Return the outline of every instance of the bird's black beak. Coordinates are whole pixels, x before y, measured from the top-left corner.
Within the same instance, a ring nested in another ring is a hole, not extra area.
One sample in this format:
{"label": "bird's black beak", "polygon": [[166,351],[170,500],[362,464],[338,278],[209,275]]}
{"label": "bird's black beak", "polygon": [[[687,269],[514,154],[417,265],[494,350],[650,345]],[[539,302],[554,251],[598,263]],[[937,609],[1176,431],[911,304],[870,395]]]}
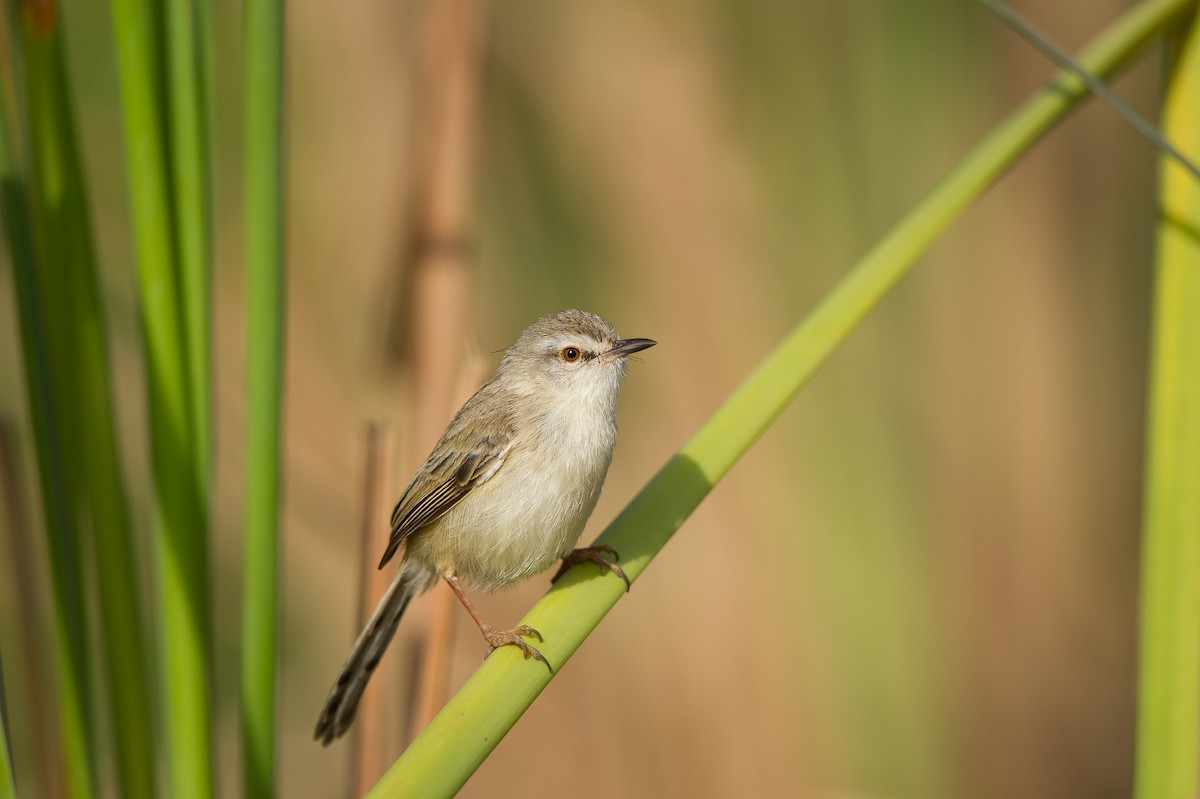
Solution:
{"label": "bird's black beak", "polygon": [[637,352],[644,350],[656,345],[656,341],[645,338],[633,338],[624,340],[617,341],[611,349],[605,354],[609,360],[615,359],[619,357],[625,357]]}

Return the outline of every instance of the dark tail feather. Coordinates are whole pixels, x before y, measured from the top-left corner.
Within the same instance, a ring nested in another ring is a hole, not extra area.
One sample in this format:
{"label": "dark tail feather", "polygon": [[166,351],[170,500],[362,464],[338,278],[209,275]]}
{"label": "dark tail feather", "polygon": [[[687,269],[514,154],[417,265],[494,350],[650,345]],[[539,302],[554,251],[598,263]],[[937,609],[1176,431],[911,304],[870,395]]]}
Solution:
{"label": "dark tail feather", "polygon": [[401,617],[412,597],[428,586],[429,578],[424,572],[406,563],[400,570],[356,641],[326,699],[314,731],[314,739],[326,746],[343,735],[352,723],[360,700],[370,677],[394,635]]}

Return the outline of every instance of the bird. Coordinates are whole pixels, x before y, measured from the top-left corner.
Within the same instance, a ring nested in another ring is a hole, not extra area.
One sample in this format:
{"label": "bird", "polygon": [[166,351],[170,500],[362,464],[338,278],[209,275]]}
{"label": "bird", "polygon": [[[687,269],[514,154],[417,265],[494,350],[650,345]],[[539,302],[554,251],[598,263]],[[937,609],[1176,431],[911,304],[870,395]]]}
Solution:
{"label": "bird", "polygon": [[515,646],[553,671],[551,664],[526,638],[545,639],[527,624],[503,631],[486,623],[468,598],[466,587],[487,593],[505,588],[563,562],[552,583],[577,562],[594,562],[629,582],[611,546],[574,547],[596,504],[610,464],[617,434],[616,411],[628,357],[657,344],[646,338],[621,338],[610,323],[596,314],[572,309],[545,315],[528,326],[503,356],[496,374],[462,406],[400,496],[391,516],[391,535],[378,565],[382,569],[400,552],[398,572],[354,644],[328,694],[314,730],[314,739],[327,747],[350,728],[365,688],[412,598],[444,580],[479,627],[490,653],[500,646]]}

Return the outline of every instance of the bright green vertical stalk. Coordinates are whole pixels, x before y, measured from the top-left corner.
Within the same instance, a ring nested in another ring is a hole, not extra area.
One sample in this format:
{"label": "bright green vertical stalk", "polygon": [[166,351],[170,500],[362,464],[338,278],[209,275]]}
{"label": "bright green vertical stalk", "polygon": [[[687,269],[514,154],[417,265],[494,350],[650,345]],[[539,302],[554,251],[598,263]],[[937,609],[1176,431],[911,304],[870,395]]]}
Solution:
{"label": "bright green vertical stalk", "polygon": [[[52,349],[42,302],[46,295],[39,288],[37,257],[31,226],[26,179],[16,159],[5,107],[0,102],[0,189],[2,193],[5,234],[13,268],[27,397],[33,429],[44,518],[49,552],[60,735],[64,760],[63,773],[64,789],[69,797],[87,797],[95,795],[94,752],[91,737],[91,701],[88,679],[88,651],[77,532],[71,506],[63,432],[57,425],[61,403],[50,368]],[[18,14],[30,13],[25,7]]]}
{"label": "bright green vertical stalk", "polygon": [[94,534],[104,649],[122,796],[147,797],[153,794],[153,755],[143,626],[140,614],[139,580],[115,431],[108,363],[106,323],[99,297],[97,267],[92,241],[86,191],[57,20],[48,25],[26,13],[21,25],[25,58],[31,221],[40,262],[40,298],[53,340],[60,341],[49,368],[61,396],[87,399],[60,405],[56,425],[64,432],[75,483],[70,487],[80,529],[89,524]]}
{"label": "bright green vertical stalk", "polygon": [[166,96],[158,77],[164,74],[156,50],[154,19],[142,0],[112,0],[124,116],[135,245],[140,290],[156,494],[154,520],[157,558],[163,723],[170,795],[174,797],[208,797],[212,792],[211,697],[209,666],[209,614],[205,479],[198,471],[197,443],[185,318],[175,240],[163,109],[159,100]]}
{"label": "bright green vertical stalk", "polygon": [[282,0],[260,0],[244,6],[246,97],[245,107],[247,328],[247,435],[241,693],[244,794],[251,799],[275,795],[275,740],[276,660],[278,617],[278,511],[280,488],[280,441],[282,382],[284,358],[285,296],[283,212],[283,48],[284,14]]}
{"label": "bright green vertical stalk", "polygon": [[165,0],[167,98],[169,107],[169,146],[173,195],[174,226],[177,236],[185,346],[189,371],[190,405],[192,413],[196,467],[202,501],[207,506],[208,484],[211,474],[211,203],[208,128],[205,75],[207,64],[203,49],[205,22],[195,0]]}
{"label": "bright green vertical stalk", "polygon": [[[1200,549],[1200,184],[1175,162],[1163,160],[1148,416],[1143,539],[1141,634],[1135,790],[1136,799],[1191,799],[1197,795],[1197,771],[1200,766]],[[1194,161],[1200,158],[1200,24],[1193,23],[1170,81],[1164,117],[1165,136]]]}

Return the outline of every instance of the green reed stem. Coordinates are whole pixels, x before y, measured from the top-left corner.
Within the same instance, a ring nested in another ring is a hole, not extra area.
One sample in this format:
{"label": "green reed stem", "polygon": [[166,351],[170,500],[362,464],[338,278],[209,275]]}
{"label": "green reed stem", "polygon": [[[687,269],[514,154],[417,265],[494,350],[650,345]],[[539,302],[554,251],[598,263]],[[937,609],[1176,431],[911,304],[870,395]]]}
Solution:
{"label": "green reed stem", "polygon": [[202,371],[191,366],[185,307],[170,183],[162,75],[166,74],[156,48],[156,15],[141,0],[112,0],[124,116],[135,253],[138,267],[155,485],[154,522],[158,586],[161,692],[169,794],[174,797],[207,797],[212,795],[211,703],[207,531],[207,442],[197,440],[197,410],[191,403],[207,386],[192,386],[192,376]]}
{"label": "green reed stem", "polygon": [[209,126],[206,92],[207,60],[204,49],[205,20],[201,17],[202,9],[194,0],[165,0],[167,98],[169,107],[168,144],[177,252],[179,265],[185,349],[187,356],[196,473],[201,499],[207,505],[212,450],[211,397],[211,257],[212,237]]}
{"label": "green reed stem", "polygon": [[[1197,774],[1200,767],[1200,593],[1200,182],[1176,163],[1165,159],[1161,166],[1161,199],[1148,409],[1144,514],[1135,791],[1136,799],[1190,799],[1198,794]],[[1164,133],[1183,152],[1200,159],[1200,26],[1193,21],[1170,80],[1164,115]]]}
{"label": "green reed stem", "polygon": [[[35,243],[28,178],[17,159],[6,106],[0,104],[0,169],[5,230],[12,262],[27,396],[33,429],[49,557],[60,734],[64,760],[63,773],[64,791],[71,797],[89,797],[95,795],[94,750],[92,738],[92,701],[88,679],[88,648],[79,535],[73,511],[65,431],[59,424],[64,400],[51,369],[54,352],[37,249]],[[28,27],[47,23],[25,6],[16,9],[21,39],[10,51],[15,58],[38,58],[25,53]],[[14,74],[27,73],[24,63],[13,63]],[[27,111],[22,107],[22,127],[29,127]]]}
{"label": "green reed stem", "polygon": [[55,422],[66,436],[67,453],[73,464],[74,485],[69,485],[81,530],[90,523],[94,537],[104,650],[122,796],[143,798],[153,795],[154,765],[146,658],[137,565],[114,424],[107,346],[107,328],[98,289],[99,279],[91,232],[89,209],[57,19],[47,28],[27,13],[23,27],[26,63],[32,217],[40,262],[42,303],[53,341],[61,341],[50,367],[62,396],[87,399],[57,406],[62,415]]}
{"label": "green reed stem", "polygon": [[246,92],[245,123],[246,170],[245,183],[246,210],[247,340],[247,428],[241,683],[244,793],[248,797],[269,797],[275,793],[277,644],[279,623],[278,512],[280,489],[280,443],[285,321],[285,290],[283,216],[283,55],[284,9],[281,0],[248,3],[244,8]]}

